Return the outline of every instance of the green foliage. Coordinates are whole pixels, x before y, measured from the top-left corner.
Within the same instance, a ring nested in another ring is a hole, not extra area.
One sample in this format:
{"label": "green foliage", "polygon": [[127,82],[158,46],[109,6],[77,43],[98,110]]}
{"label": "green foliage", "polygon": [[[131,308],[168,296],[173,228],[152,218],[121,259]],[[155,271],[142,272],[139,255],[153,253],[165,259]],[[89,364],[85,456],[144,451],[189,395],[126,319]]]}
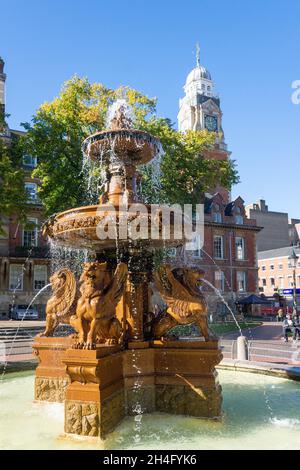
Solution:
{"label": "green foliage", "polygon": [[38,165],[33,174],[41,180],[39,195],[44,205],[46,215],[88,203],[82,168],[81,143],[89,135],[104,128],[108,108],[117,98],[125,97],[132,106],[136,117],[136,127],[150,132],[161,140],[165,153],[161,163],[161,172],[159,184],[153,187],[153,166],[142,167],[142,193],[149,202],[163,201],[173,203],[199,202],[203,192],[219,183],[228,188],[237,181],[237,173],[232,163],[203,159],[204,152],[213,145],[215,136],[206,132],[190,132],[183,134],[175,131],[168,120],[155,117],[156,101],[128,87],[123,87],[113,90],[98,83],[91,84],[87,79],[75,76],[65,83],[59,96],[51,102],[44,103],[38,110],[31,123],[24,124],[27,131],[27,152],[38,158]]}
{"label": "green foliage", "polygon": [[21,222],[25,222],[27,210],[26,198],[27,196],[24,185],[24,172],[21,167],[23,151],[23,145],[22,141],[14,137],[9,144],[5,144],[0,138],[0,212],[1,216],[0,221],[0,234],[4,234],[3,227],[3,217],[9,217],[13,216]]}

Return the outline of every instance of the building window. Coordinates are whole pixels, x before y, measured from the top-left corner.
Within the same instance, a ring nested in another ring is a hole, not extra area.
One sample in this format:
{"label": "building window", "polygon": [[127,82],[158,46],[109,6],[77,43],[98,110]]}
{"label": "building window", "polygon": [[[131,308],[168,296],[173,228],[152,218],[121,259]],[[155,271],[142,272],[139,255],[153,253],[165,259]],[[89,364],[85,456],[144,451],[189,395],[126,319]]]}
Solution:
{"label": "building window", "polygon": [[264,277],[262,280],[262,284],[265,288],[267,284],[267,282],[265,278]]}
{"label": "building window", "polygon": [[245,258],[245,239],[242,237],[236,237],[235,241],[236,243],[236,259],[239,260],[244,260]]}
{"label": "building window", "polygon": [[37,219],[28,219],[28,228],[24,228],[23,231],[23,246],[29,248],[38,246],[37,245],[37,234],[38,236],[37,227]]}
{"label": "building window", "polygon": [[271,277],[270,280],[271,286],[274,287],[275,285],[275,278]]}
{"label": "building window", "polygon": [[215,271],[215,287],[221,291],[222,292],[224,292],[225,288],[225,276],[223,271]]}
{"label": "building window", "polygon": [[46,285],[47,281],[47,266],[45,265],[35,265],[34,268],[34,290],[39,290],[43,288]]}
{"label": "building window", "polygon": [[274,270],[274,265],[272,263],[270,266],[270,270]]}
{"label": "building window", "polygon": [[244,221],[243,216],[239,214],[237,215],[235,215],[235,223],[238,225],[243,225]]}
{"label": "building window", "polygon": [[279,288],[283,289],[284,287],[284,277],[279,277]]}
{"label": "building window", "polygon": [[289,288],[293,288],[294,287],[293,276],[288,276],[288,286]]}
{"label": "building window", "polygon": [[34,168],[36,167],[37,163],[37,158],[30,155],[24,155],[23,158],[23,164],[25,167]]}
{"label": "building window", "polygon": [[283,268],[283,264],[279,264],[278,266],[279,270],[282,270]]}
{"label": "building window", "polygon": [[261,267],[262,271],[266,271],[266,266],[264,265]]}
{"label": "building window", "polygon": [[246,290],[246,273],[243,271],[237,271],[237,288],[238,292],[245,292]]}
{"label": "building window", "polygon": [[217,236],[214,236],[214,258],[219,259],[224,259],[224,247],[223,236]]}
{"label": "building window", "polygon": [[297,278],[297,286],[299,289],[300,285],[300,275],[298,275]]}
{"label": "building window", "polygon": [[222,221],[222,214],[219,212],[213,212],[213,222],[217,223],[221,223]]}
{"label": "building window", "polygon": [[189,242],[186,243],[186,248],[194,258],[196,258],[200,259],[202,256],[201,247],[202,249],[202,240],[201,236],[197,235],[196,237]]}
{"label": "building window", "polygon": [[38,200],[37,189],[37,184],[33,183],[29,183],[27,182],[25,183],[25,187],[28,197],[28,202],[35,202]]}
{"label": "building window", "polygon": [[16,264],[12,264],[10,265],[9,284],[9,289],[13,291],[22,291],[23,289],[23,273],[24,275],[23,266],[21,265]]}

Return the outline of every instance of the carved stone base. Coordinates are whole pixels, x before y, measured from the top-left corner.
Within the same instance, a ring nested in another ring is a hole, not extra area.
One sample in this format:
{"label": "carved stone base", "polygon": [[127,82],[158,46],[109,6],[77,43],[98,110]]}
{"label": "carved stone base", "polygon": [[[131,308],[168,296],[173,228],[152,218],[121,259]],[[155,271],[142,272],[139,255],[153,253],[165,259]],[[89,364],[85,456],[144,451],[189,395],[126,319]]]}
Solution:
{"label": "carved stone base", "polygon": [[69,378],[55,377],[35,377],[35,400],[39,401],[58,402],[64,402],[65,398],[66,389],[70,382]]}
{"label": "carved stone base", "polygon": [[70,377],[71,382],[66,391],[65,412],[65,431],[66,433],[90,436],[97,436],[103,438],[116,427],[125,415],[125,402],[123,372],[123,353],[118,346],[102,346],[94,350],[81,350],[69,349],[66,353],[64,361],[66,365],[66,370]]}
{"label": "carved stone base", "polygon": [[65,355],[66,350],[71,346],[72,340],[68,337],[36,337],[33,346],[34,353],[38,359],[39,363],[36,369],[35,388],[35,400],[41,401],[62,402],[65,400],[65,395],[66,389],[70,381],[65,365],[62,361]]}

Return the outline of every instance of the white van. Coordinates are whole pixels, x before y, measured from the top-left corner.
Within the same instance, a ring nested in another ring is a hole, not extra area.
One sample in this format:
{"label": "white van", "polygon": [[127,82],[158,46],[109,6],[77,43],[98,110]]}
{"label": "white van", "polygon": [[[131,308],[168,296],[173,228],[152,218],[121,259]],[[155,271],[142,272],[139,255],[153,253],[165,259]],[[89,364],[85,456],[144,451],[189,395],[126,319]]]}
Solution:
{"label": "white van", "polygon": [[36,307],[32,306],[28,309],[28,305],[18,305],[12,308],[11,318],[17,320],[38,320],[39,317],[38,312]]}

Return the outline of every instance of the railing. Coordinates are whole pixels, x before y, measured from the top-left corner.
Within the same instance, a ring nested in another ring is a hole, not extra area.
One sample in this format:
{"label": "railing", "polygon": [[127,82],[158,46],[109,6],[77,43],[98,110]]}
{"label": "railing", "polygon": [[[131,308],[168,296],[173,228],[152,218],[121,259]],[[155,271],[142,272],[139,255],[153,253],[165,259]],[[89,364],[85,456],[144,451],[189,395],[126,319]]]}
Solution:
{"label": "railing", "polygon": [[[300,343],[291,343],[293,342],[286,343],[267,341],[249,340],[247,345],[248,351],[248,360],[258,362],[289,363],[300,362]],[[220,344],[224,358],[227,359],[237,359],[237,347],[236,340],[221,340]]]}

